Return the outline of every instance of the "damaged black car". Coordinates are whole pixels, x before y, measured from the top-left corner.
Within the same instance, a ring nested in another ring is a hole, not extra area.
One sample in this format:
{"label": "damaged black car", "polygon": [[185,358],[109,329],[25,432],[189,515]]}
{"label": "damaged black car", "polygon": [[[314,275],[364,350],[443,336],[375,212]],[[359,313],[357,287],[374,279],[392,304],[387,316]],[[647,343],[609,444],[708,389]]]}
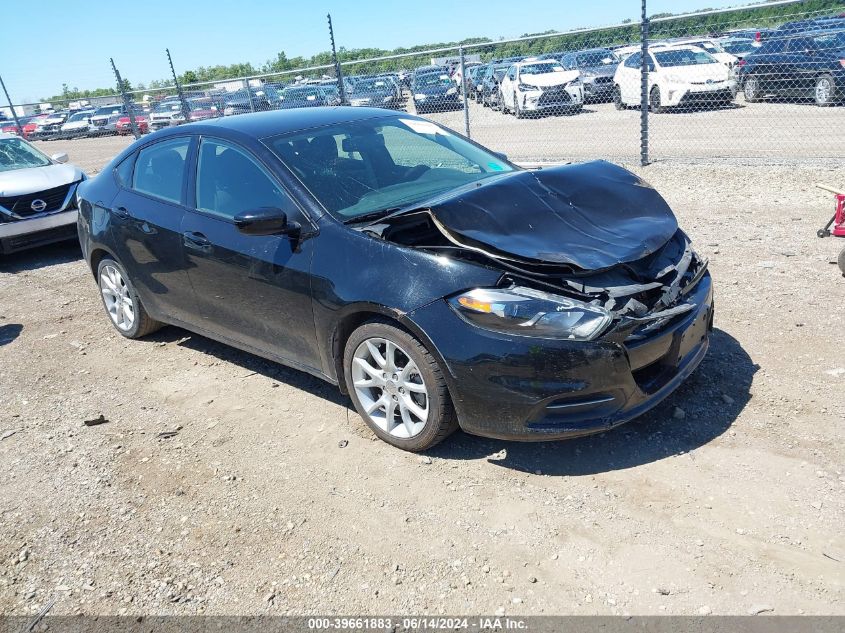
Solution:
{"label": "damaged black car", "polygon": [[435,123],[407,114],[367,108],[317,108],[261,113],[189,124],[151,134],[123,151],[97,177],[79,186],[79,237],[109,320],[121,335],[136,339],[170,323],[312,374],[339,386],[377,436],[399,448],[416,452],[431,447],[459,428],[476,435],[522,440],[562,439],[605,431],[646,412],[678,387],[705,357],[713,321],[713,291],[706,261],[697,255],[663,197],[636,175],[603,161],[529,171]]}

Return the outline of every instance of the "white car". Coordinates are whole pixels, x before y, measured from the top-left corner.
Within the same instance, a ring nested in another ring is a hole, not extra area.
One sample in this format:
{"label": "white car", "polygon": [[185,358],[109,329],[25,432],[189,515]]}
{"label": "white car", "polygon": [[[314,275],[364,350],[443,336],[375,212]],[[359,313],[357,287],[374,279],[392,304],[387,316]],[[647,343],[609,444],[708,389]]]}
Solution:
{"label": "white car", "polygon": [[686,38],[682,40],[675,40],[671,41],[671,45],[678,46],[694,46],[703,49],[718,61],[726,66],[730,69],[734,69],[738,62],[738,58],[734,55],[727,52],[717,40],[709,38]]}
{"label": "white car", "polygon": [[557,113],[574,113],[581,110],[585,98],[579,70],[566,70],[557,60],[527,60],[512,64],[500,82],[501,104],[503,112],[513,112],[517,118],[521,118],[527,113],[550,111]]}
{"label": "white car", "polygon": [[151,130],[157,130],[184,122],[184,118],[182,111],[181,103],[178,99],[174,100],[164,101],[157,105],[149,114],[149,126]]}
{"label": "white car", "polygon": [[87,177],[78,167],[67,164],[68,156],[63,153],[49,157],[22,138],[9,134],[0,134],[0,255],[76,237],[77,210],[75,194],[78,184]]}
{"label": "white car", "polygon": [[[684,45],[665,45],[648,48],[648,93],[651,110],[657,114],[669,107],[700,105],[707,106],[719,106],[733,103],[737,89],[737,82],[732,71],[701,48]],[[618,68],[614,76],[614,100],[617,110],[640,105],[642,52],[632,53]]]}
{"label": "white car", "polygon": [[84,110],[75,113],[70,116],[60,129],[61,133],[74,134],[80,134],[87,133],[90,127],[90,119],[94,112],[94,110]]}

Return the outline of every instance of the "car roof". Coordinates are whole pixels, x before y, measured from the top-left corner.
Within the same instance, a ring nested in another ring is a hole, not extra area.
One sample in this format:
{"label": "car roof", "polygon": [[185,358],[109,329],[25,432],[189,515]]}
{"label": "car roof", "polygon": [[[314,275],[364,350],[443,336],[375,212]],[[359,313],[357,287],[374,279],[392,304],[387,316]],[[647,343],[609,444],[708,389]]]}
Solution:
{"label": "car roof", "polygon": [[[341,106],[297,108],[228,116],[209,121],[197,122],[171,128],[175,132],[189,130],[200,135],[204,131],[211,132],[222,129],[235,131],[256,138],[263,138],[337,123],[352,122],[375,118],[382,118],[392,114],[382,109]],[[410,114],[392,113],[394,114],[417,118]]]}
{"label": "car roof", "polygon": [[528,65],[541,64],[551,64],[558,63],[556,59],[542,59],[532,58],[517,62],[513,62],[511,65],[520,67]]}
{"label": "car roof", "polygon": [[577,54],[597,52],[606,52],[608,51],[613,52],[612,49],[605,47],[595,47],[593,48],[581,49],[570,51],[566,51],[558,54]]}

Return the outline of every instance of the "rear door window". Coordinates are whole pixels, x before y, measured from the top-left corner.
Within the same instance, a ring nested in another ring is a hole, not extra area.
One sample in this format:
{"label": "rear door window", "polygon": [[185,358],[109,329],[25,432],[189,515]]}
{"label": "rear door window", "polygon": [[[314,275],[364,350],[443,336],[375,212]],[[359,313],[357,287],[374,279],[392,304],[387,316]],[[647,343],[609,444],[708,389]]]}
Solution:
{"label": "rear door window", "polygon": [[179,204],[182,202],[182,193],[186,167],[186,160],[190,143],[190,137],[182,137],[174,139],[162,141],[139,151],[132,181],[132,188],[137,191],[160,199]]}

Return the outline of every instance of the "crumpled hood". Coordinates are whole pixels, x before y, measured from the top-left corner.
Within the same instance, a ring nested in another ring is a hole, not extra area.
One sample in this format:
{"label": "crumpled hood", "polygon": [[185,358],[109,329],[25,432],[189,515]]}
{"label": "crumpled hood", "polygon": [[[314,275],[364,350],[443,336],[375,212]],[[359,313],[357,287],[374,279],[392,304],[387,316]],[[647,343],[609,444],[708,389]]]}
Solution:
{"label": "crumpled hood", "polygon": [[609,268],[620,263],[638,260],[654,252],[668,241],[678,229],[677,220],[665,200],[649,185],[627,170],[603,161],[532,171],[519,171],[470,189],[466,188],[439,199],[428,210],[440,228],[453,240],[469,246],[488,247],[499,256],[557,264],[568,264],[590,270]]}
{"label": "crumpled hood", "polygon": [[38,192],[56,187],[80,180],[83,175],[79,168],[71,164],[53,164],[43,167],[20,169],[0,172],[0,197],[6,197],[15,196]]}

